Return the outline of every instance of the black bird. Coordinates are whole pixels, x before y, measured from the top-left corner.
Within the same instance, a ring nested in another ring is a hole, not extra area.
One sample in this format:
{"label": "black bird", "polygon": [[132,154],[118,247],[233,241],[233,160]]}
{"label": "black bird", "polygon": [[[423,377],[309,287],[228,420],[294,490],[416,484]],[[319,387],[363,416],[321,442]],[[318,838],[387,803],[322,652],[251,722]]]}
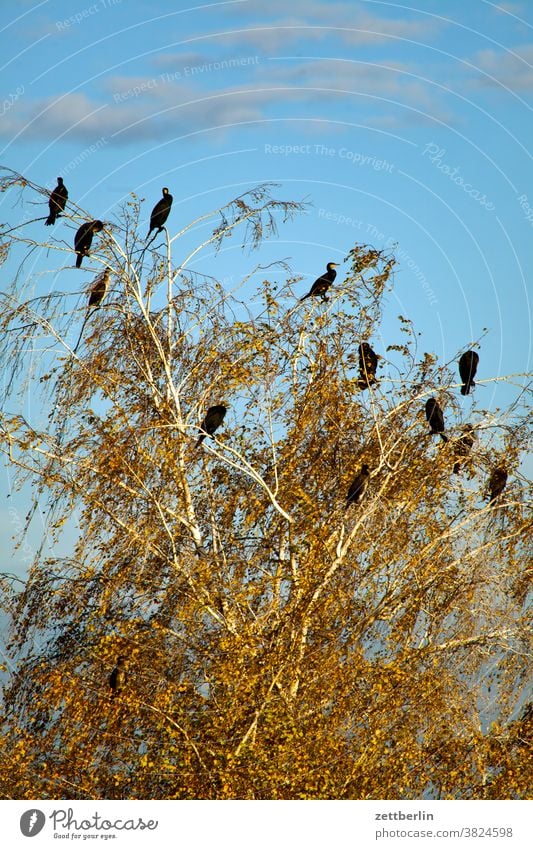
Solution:
{"label": "black bird", "polygon": [[111,697],[119,696],[126,682],[126,673],[125,668],[126,658],[123,656],[119,656],[115,667],[109,677],[109,686],[112,692]]}
{"label": "black bird", "polygon": [[489,504],[494,507],[495,505],[495,501],[505,488],[507,482],[508,474],[505,468],[501,467],[498,467],[492,471],[489,481],[489,489],[490,491]]}
{"label": "black bird", "polygon": [[64,210],[68,196],[67,188],[64,186],[62,177],[57,177],[58,184],[51,194],[49,200],[49,207],[50,213],[44,224],[49,226],[54,224],[57,217],[59,217]]}
{"label": "black bird", "polygon": [[[458,457],[467,457],[470,453],[475,441],[475,430],[471,424],[465,424],[462,428],[462,436],[455,440],[453,446],[454,453]],[[453,474],[459,474],[461,467],[461,461],[456,461],[453,467]]]}
{"label": "black bird", "polygon": [[368,342],[362,342],[359,346],[359,368],[360,376],[358,382],[359,389],[364,389],[371,386],[377,382],[375,375],[378,363],[378,357]]}
{"label": "black bird", "polygon": [[89,297],[88,306],[96,308],[100,305],[106,295],[110,274],[110,270],[108,266],[95,280],[91,287]]}
{"label": "black bird", "polygon": [[337,273],[334,268],[340,264],[332,262],[327,263],[327,272],[315,280],[310,290],[300,301],[302,301],[311,296],[320,296],[323,301],[327,300],[326,293],[333,283]]}
{"label": "black bird", "polygon": [[76,353],[82,338],[86,323],[93,311],[99,307],[103,300],[106,294],[111,271],[110,267],[106,267],[106,269],[99,275],[95,279],[90,287],[87,312],[83,322],[77,342],[73,350]]}
{"label": "black bird", "polygon": [[166,221],[169,215],[173,200],[173,196],[169,194],[169,189],[165,187],[162,190],[163,197],[157,202],[152,211],[150,221],[150,227],[146,239],[148,239],[153,229],[157,229],[157,232],[161,232]]}
{"label": "black bird", "polygon": [[196,443],[195,447],[198,447],[206,437],[208,435],[212,435],[221,424],[226,414],[227,410],[226,406],[222,404],[216,405],[209,407],[199,429],[205,432],[201,434]]}
{"label": "black bird", "polygon": [[370,472],[368,464],[362,463],[361,470],[354,478],[348,490],[346,507],[352,504],[358,505],[361,501],[367,488]]}
{"label": "black bird", "polygon": [[442,410],[435,398],[431,398],[426,402],[425,409],[426,417],[431,429],[431,434],[436,434],[440,435],[443,441],[447,442],[448,438],[444,433],[444,418]]}
{"label": "black bird", "polygon": [[479,361],[479,355],[474,350],[469,350],[462,354],[459,361],[459,371],[461,379],[463,383],[461,390],[461,395],[468,395],[471,388],[475,386],[474,377],[476,373]]}
{"label": "black bird", "polygon": [[94,220],[83,224],[78,230],[75,235],[74,248],[78,255],[76,261],[76,267],[80,269],[83,257],[88,256],[94,233],[102,231],[104,224],[99,220]]}

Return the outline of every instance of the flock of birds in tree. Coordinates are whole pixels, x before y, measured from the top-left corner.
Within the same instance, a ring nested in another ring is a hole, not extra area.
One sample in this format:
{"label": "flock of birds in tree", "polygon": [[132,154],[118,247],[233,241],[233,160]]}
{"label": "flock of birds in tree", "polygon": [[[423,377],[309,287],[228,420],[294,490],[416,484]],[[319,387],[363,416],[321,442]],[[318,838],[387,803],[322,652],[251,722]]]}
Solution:
{"label": "flock of birds in tree", "polygon": [[[75,267],[80,268],[84,257],[89,255],[94,233],[102,231],[104,227],[103,222],[99,220],[94,220],[85,223],[76,231],[74,242],[74,249],[77,255]],[[170,212],[173,200],[168,188],[164,187],[162,191],[163,196],[154,207],[151,214],[149,231],[146,237],[147,241],[153,230],[161,232]],[[55,224],[56,220],[64,211],[68,197],[68,191],[61,177],[57,177],[58,183],[49,198],[49,215],[45,222],[47,226]]]}
{"label": "flock of birds in tree", "polygon": [[[378,364],[378,356],[367,341],[359,343],[359,374],[357,385],[361,391],[377,383],[376,372]],[[103,222],[97,219],[85,223],[77,230],[74,241],[74,249],[76,253],[76,267],[80,268],[84,257],[89,255],[94,233],[102,231],[104,227]],[[479,363],[479,356],[475,350],[467,350],[459,359],[459,372],[462,383],[461,394],[465,397],[475,385],[474,379]],[[207,436],[212,436],[222,423],[228,408],[223,402],[209,407],[200,426],[200,434],[194,447],[198,448]],[[168,188],[163,187],[162,198],[154,205],[150,218],[150,226],[146,238],[146,242],[154,230],[158,233],[162,231],[170,212],[173,200]],[[325,273],[315,280],[308,293],[301,298],[301,302],[310,297],[318,297],[323,301],[328,301],[327,293],[336,279],[338,263],[328,262]],[[430,429],[430,435],[438,435],[445,442],[449,442],[445,431],[444,414],[436,398],[431,397],[425,403],[425,413]],[[54,224],[64,211],[68,197],[68,192],[62,178],[58,177],[58,184],[49,196],[49,215],[45,222],[48,226]],[[347,497],[347,506],[360,503],[367,488],[370,475],[369,465],[363,463],[360,470],[350,485]],[[99,308],[107,292],[111,271],[108,266],[95,280],[90,290],[88,304],[89,310]],[[475,440],[475,431],[471,423],[462,427],[462,436],[453,442],[456,457],[464,458],[469,455]],[[492,506],[507,485],[507,471],[500,467],[493,470],[489,480],[489,502]],[[456,460],[452,471],[457,475],[461,468],[461,460]]]}
{"label": "flock of birds in tree", "polygon": [[[359,374],[357,385],[360,390],[368,389],[378,382],[376,376],[378,356],[367,341],[359,343]],[[98,219],[81,224],[75,235],[74,248],[76,255],[76,267],[80,268],[84,257],[89,255],[94,234],[103,230],[104,223]],[[475,350],[467,350],[459,359],[459,372],[462,383],[461,394],[465,397],[475,385],[474,379],[479,363],[479,356]],[[207,436],[212,436],[222,423],[227,411],[225,402],[209,407],[199,428],[201,432],[194,447],[198,448]],[[153,231],[161,232],[169,215],[174,198],[165,186],[162,190],[162,197],[153,208],[150,219],[150,227],[146,238],[147,242]],[[353,479],[347,492],[346,507],[359,505],[365,496],[371,474],[369,464],[363,463],[360,470]],[[454,452],[456,459],[452,472],[458,474],[464,460],[470,453],[475,441],[475,430],[471,424],[465,424],[462,429],[462,435],[454,441]],[[311,297],[318,297],[324,302],[328,300],[327,293],[336,279],[338,263],[328,262],[325,273],[316,279],[308,293],[301,298],[301,302]],[[445,443],[449,440],[445,432],[444,413],[437,400],[432,397],[425,403],[425,412],[431,435],[438,435]],[[49,197],[49,215],[45,222],[47,226],[53,225],[65,210],[68,194],[62,178],[58,176],[58,184]],[[89,310],[98,308],[106,296],[111,270],[108,266],[95,280],[90,290],[88,304]],[[492,507],[505,488],[508,475],[505,468],[499,467],[492,471],[489,481],[489,503]],[[126,681],[125,658],[120,656],[108,680],[112,696],[119,695]]]}
{"label": "flock of birds in tree", "polygon": [[[378,356],[367,341],[359,343],[359,377],[357,383],[359,389],[363,390],[377,383],[376,372],[378,364]],[[463,396],[468,395],[475,384],[474,378],[479,364],[479,354],[473,350],[467,350],[459,359],[459,372],[462,383],[460,392]],[[430,435],[439,435],[444,443],[448,442],[448,437],[445,433],[444,414],[437,400],[433,397],[428,399],[425,405],[426,418],[430,427]],[[346,501],[347,506],[360,504],[368,486],[371,471],[367,463],[363,463],[360,470],[354,478],[349,488]],[[308,293],[299,300],[303,301],[310,297],[320,297],[323,301],[327,301],[327,292],[335,281],[337,263],[329,262],[326,268],[326,273],[316,279]],[[462,429],[462,436],[455,441],[454,448],[456,456],[465,457],[469,455],[475,440],[475,430],[471,424],[465,424]],[[503,491],[507,482],[507,471],[503,468],[496,468],[492,473],[489,480],[489,502],[493,507],[497,498]],[[462,467],[459,460],[454,463],[453,472],[457,475]]]}
{"label": "flock of birds in tree", "polygon": [[[379,358],[367,342],[362,342],[359,346],[359,365],[360,375],[358,381],[359,389],[365,389],[377,382],[375,374]],[[476,374],[480,356],[474,350],[468,350],[459,358],[459,372],[462,383],[461,394],[466,396],[475,385],[474,378]],[[462,426],[462,435],[454,441],[453,449],[456,460],[453,467],[453,474],[459,474],[462,464],[460,459],[468,457],[475,442],[475,428],[468,423]],[[431,396],[425,404],[425,413],[430,429],[429,435],[438,435],[444,442],[448,442],[448,437],[445,433],[444,414],[437,400]],[[370,475],[369,465],[363,463],[360,471],[353,480],[349,488],[347,498],[347,506],[360,503],[366,491]],[[489,479],[489,503],[492,507],[505,488],[508,476],[506,469],[501,466],[493,470]]]}

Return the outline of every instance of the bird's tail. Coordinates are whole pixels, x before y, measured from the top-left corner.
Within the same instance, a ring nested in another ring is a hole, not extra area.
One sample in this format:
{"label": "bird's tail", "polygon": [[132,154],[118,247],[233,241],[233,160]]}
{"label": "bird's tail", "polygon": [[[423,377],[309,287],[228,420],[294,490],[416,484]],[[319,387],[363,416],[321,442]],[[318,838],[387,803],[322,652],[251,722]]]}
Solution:
{"label": "bird's tail", "polygon": [[491,491],[489,497],[489,507],[494,508],[498,506],[497,502],[498,502],[499,497],[502,495],[503,489],[496,491]]}
{"label": "bird's tail", "polygon": [[305,300],[309,297],[310,297],[311,293],[310,292],[308,293],[300,299],[300,303],[301,302]]}
{"label": "bird's tail", "polygon": [[455,474],[459,474],[461,466],[462,465],[458,462],[456,462],[453,467],[453,473]]}
{"label": "bird's tail", "polygon": [[448,442],[448,438],[444,433],[440,432],[439,434],[441,438],[444,442]]}
{"label": "bird's tail", "polygon": [[197,449],[206,437],[207,434],[203,434],[202,433],[195,444],[195,449]]}
{"label": "bird's tail", "polygon": [[76,354],[84,332],[85,326],[92,312],[95,311],[89,308],[86,314],[75,346],[73,349],[73,354]]}
{"label": "bird's tail", "polygon": [[358,387],[361,391],[374,385],[378,382],[373,373],[369,373],[365,375],[361,372],[357,382]]}
{"label": "bird's tail", "polygon": [[78,253],[76,260],[76,268],[80,268],[82,263],[83,255],[82,253]]}
{"label": "bird's tail", "polygon": [[48,217],[45,222],[45,225],[48,226],[53,225],[55,222],[56,218],[55,214],[53,214],[51,213]]}
{"label": "bird's tail", "polygon": [[149,231],[145,240],[146,242],[149,238],[153,230],[155,230],[156,231],[153,238],[155,239],[157,235],[165,229],[163,226],[158,227],[154,225]]}
{"label": "bird's tail", "polygon": [[465,396],[469,394],[471,388],[475,386],[475,381],[471,380],[463,384],[463,385],[460,391],[463,396]]}

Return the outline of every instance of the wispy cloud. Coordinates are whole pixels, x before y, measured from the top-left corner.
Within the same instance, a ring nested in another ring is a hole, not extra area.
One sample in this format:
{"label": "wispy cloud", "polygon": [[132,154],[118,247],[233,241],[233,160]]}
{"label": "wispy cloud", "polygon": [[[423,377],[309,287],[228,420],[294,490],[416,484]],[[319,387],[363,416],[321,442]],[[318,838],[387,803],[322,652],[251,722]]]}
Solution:
{"label": "wispy cloud", "polygon": [[[20,108],[10,110],[0,123],[0,135],[9,139],[22,136],[26,140],[36,139],[77,141],[90,142],[103,137],[109,142],[125,143],[144,139],[169,138],[214,126],[230,126],[235,123],[255,120],[261,117],[261,111],[257,106],[253,90],[239,95],[231,91],[218,92],[210,95],[200,95],[196,92],[180,90],[180,96],[176,96],[176,86],[150,91],[150,96],[134,96],[126,102],[114,104],[94,101],[81,94],[70,94],[55,100],[47,99],[24,103]],[[141,79],[132,77],[132,87],[139,87]]]}
{"label": "wispy cloud", "polygon": [[[269,54],[275,53],[293,43],[316,42],[331,37],[353,46],[385,44],[397,39],[418,40],[431,38],[445,26],[445,22],[435,17],[381,17],[370,14],[359,4],[341,2],[324,4],[323,0],[296,0],[290,4],[290,14],[286,15],[287,3],[283,0],[271,0],[268,5],[268,15],[282,15],[272,20],[265,19],[265,6],[262,0],[251,0],[246,5],[246,18],[242,18],[242,11],[239,19],[240,27],[216,34],[224,44],[250,45]],[[229,8],[227,15],[231,20],[235,11]],[[254,13],[262,19],[253,24]]]}
{"label": "wispy cloud", "polygon": [[328,98],[333,90],[343,95],[348,94],[381,97],[394,101],[400,106],[413,103],[422,108],[432,109],[435,105],[435,99],[427,84],[417,78],[416,69],[404,63],[392,61],[386,64],[374,63],[355,60],[333,59],[298,63],[288,67],[278,67],[269,73],[269,80],[273,83],[278,80],[289,86],[298,84],[306,87],[316,99]]}
{"label": "wispy cloud", "polygon": [[533,44],[529,43],[505,50],[488,49],[480,52],[472,59],[472,63],[482,72],[476,79],[476,84],[484,86],[503,86],[516,91],[533,89]]}
{"label": "wispy cloud", "polygon": [[265,59],[252,52],[244,54],[241,47],[236,53],[220,50],[218,58],[209,60],[203,53],[164,54],[154,63],[158,70],[152,75],[110,75],[88,93],[75,93],[41,99],[20,98],[0,124],[0,137],[14,138],[80,141],[91,144],[97,137],[123,144],[138,139],[172,138],[216,127],[229,127],[240,122],[252,122],[267,117],[307,119],[311,122],[331,118],[330,104],[344,100],[351,115],[357,111],[367,123],[391,126],[402,126],[436,118],[445,121],[451,120],[433,86],[419,75],[417,65],[396,60],[368,61],[361,59]]}

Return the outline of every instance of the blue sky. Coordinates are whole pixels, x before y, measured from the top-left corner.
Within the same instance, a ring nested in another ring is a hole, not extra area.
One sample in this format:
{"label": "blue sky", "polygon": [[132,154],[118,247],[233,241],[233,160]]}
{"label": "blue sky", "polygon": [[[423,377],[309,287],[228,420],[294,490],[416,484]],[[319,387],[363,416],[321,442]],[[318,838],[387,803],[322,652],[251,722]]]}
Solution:
{"label": "blue sky", "polygon": [[[243,0],[200,4],[162,0],[46,0],[38,3],[20,0],[3,11],[0,122],[0,163],[51,189],[60,173],[72,198],[96,218],[109,219],[132,190],[146,199],[146,217],[166,184],[175,198],[168,228],[175,233],[192,219],[258,183],[271,180],[280,183],[279,197],[311,201],[308,213],[280,229],[278,238],[263,246],[256,259],[240,254],[237,244],[217,256],[198,257],[196,268],[233,283],[252,263],[288,259],[295,273],[303,275],[300,295],[331,260],[341,262],[356,241],[382,248],[395,242],[400,263],[378,351],[399,340],[394,317],[400,313],[412,319],[421,335],[421,349],[435,352],[443,363],[488,330],[481,343],[479,379],[529,371],[531,351],[530,289],[533,234],[532,131],[533,57],[533,3],[420,0],[403,4],[373,0],[329,2],[325,0]],[[518,391],[491,383],[481,399],[485,409],[508,402]],[[0,209],[0,220],[17,221],[26,212],[4,195]],[[1,506],[1,535],[10,539],[15,521]],[[61,273],[61,286],[80,288],[79,271]],[[28,272],[37,276],[50,260],[43,252]],[[13,503],[23,516],[26,497],[13,495]],[[6,493],[12,491],[9,471],[1,479]],[[20,552],[11,568],[22,569]]]}

